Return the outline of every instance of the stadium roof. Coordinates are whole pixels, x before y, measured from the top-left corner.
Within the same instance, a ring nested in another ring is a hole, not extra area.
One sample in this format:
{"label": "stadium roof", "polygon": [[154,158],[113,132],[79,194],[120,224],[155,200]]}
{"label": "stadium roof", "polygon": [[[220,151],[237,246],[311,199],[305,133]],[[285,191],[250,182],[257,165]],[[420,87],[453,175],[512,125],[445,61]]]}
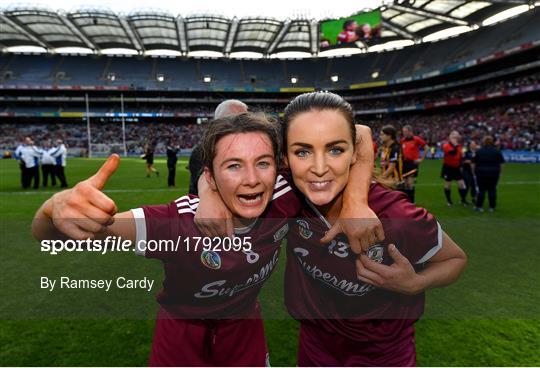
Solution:
{"label": "stadium roof", "polygon": [[[298,51],[316,55],[318,51],[318,21],[310,19],[293,19],[279,20],[267,17],[233,18],[211,15],[178,16],[158,11],[134,12],[128,15],[124,15],[105,10],[87,9],[66,13],[43,9],[17,7],[0,11],[0,48],[18,46],[38,46],[50,51],[58,48],[73,47],[89,49],[96,53],[112,48],[133,49],[140,55],[152,50],[171,50],[185,55],[194,51],[216,51],[226,55],[236,52],[255,52],[267,55],[289,51]],[[485,20],[499,13],[519,6],[534,7],[534,2],[515,0],[506,1],[420,0],[400,0],[380,7],[382,18],[382,32],[378,44],[400,41],[417,43],[428,40],[430,35],[459,27],[464,31],[478,29]]]}

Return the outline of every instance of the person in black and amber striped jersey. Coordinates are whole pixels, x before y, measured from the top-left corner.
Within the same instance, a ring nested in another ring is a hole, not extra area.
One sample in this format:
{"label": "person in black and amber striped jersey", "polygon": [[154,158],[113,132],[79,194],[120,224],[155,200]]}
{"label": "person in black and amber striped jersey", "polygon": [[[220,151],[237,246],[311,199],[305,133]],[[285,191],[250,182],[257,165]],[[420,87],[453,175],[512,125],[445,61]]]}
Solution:
{"label": "person in black and amber striped jersey", "polygon": [[386,125],[381,130],[380,137],[382,145],[382,150],[380,163],[382,171],[381,176],[384,178],[393,180],[397,182],[403,182],[403,157],[401,147],[397,140],[397,130],[391,125]]}

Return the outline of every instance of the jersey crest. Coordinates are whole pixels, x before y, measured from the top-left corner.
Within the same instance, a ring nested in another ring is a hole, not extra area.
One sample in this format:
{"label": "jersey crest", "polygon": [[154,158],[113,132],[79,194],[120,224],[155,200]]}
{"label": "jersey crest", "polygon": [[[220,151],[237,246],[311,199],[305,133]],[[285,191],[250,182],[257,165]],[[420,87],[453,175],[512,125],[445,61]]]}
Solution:
{"label": "jersey crest", "polygon": [[287,235],[289,228],[289,227],[288,223],[284,225],[275,233],[274,234],[273,239],[274,237],[274,242],[279,242]]}
{"label": "jersey crest", "polygon": [[211,251],[203,251],[200,256],[201,262],[202,264],[211,269],[218,270],[221,266],[221,258],[217,252]]}
{"label": "jersey crest", "polygon": [[300,219],[299,219],[295,222],[297,222],[299,234],[306,240],[312,237],[313,236],[313,232],[310,230],[309,229],[309,225],[307,221]]}

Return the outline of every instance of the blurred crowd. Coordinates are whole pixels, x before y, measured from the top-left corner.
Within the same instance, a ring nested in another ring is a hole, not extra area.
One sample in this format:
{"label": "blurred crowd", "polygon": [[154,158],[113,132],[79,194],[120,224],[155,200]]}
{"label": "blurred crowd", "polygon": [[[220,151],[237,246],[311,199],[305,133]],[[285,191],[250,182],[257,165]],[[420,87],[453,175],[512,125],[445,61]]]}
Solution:
{"label": "blurred crowd", "polygon": [[415,114],[401,115],[388,115],[378,120],[364,120],[357,118],[358,122],[372,127],[374,138],[382,126],[389,124],[399,128],[405,125],[411,125],[414,129],[416,134],[424,138],[431,147],[440,147],[447,138],[451,131],[456,130],[468,141],[472,140],[481,141],[486,134],[495,137],[495,143],[500,149],[519,150],[531,150],[540,151],[540,102],[535,102],[524,103],[465,110],[456,112],[443,112],[426,115]]}
{"label": "blurred crowd", "polygon": [[[144,145],[148,144],[154,147],[154,153],[157,155],[165,154],[167,144],[170,142],[176,146],[177,145],[182,149],[190,149],[199,143],[204,132],[203,126],[198,124],[189,124],[163,123],[152,122],[148,123],[126,123],[126,143],[128,154],[142,154],[144,151]],[[101,123],[91,125],[91,140],[93,144],[122,144],[122,125],[119,123]]]}
{"label": "blurred crowd", "polygon": [[[160,155],[166,153],[166,145],[171,142],[183,149],[190,149],[200,142],[204,131],[202,126],[197,124],[187,124],[144,122],[126,123],[126,143],[128,154],[137,155],[144,153],[144,145],[149,144],[155,147],[155,154]],[[24,136],[31,136],[39,147],[43,141],[58,139],[63,139],[72,154],[78,154],[73,150],[80,150],[83,156],[88,148],[87,126],[83,123],[37,123],[33,124],[0,124],[0,150],[5,151],[12,151],[19,143]],[[122,146],[123,138],[121,123],[103,122],[91,123],[90,133],[92,145],[111,145]]]}
{"label": "blurred crowd", "polygon": [[[388,114],[377,120],[367,120],[360,116],[356,117],[359,122],[372,127],[374,138],[382,125],[391,124],[397,128],[410,124],[415,130],[415,134],[422,136],[431,147],[439,147],[452,130],[457,130],[468,140],[481,140],[484,135],[492,135],[496,140],[496,144],[500,149],[521,150],[540,150],[540,102],[527,102],[464,110],[451,112],[436,110],[431,113]],[[171,143],[183,149],[190,149],[200,142],[204,131],[204,124],[193,124],[150,122],[126,122],[126,144],[129,155],[143,154],[145,144],[150,144],[155,147],[155,155],[165,154],[167,144]],[[13,151],[25,136],[31,136],[38,146],[44,141],[62,139],[72,154],[85,156],[88,144],[86,123],[50,123],[40,122],[38,123],[0,124],[0,151]],[[92,122],[90,131],[92,144],[104,146],[111,145],[122,147],[122,126],[120,122],[98,122]],[[79,149],[80,153],[74,152]]]}

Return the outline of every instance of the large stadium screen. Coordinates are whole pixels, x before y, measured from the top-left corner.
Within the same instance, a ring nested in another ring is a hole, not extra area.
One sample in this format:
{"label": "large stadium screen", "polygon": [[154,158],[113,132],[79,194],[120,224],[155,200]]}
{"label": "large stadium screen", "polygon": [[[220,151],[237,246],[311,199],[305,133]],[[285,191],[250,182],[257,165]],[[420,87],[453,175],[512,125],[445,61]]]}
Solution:
{"label": "large stadium screen", "polygon": [[368,44],[380,37],[381,29],[381,11],[371,11],[350,16],[345,18],[323,21],[320,24],[320,38],[319,40],[320,50],[338,47],[354,47],[359,45],[358,42]]}

